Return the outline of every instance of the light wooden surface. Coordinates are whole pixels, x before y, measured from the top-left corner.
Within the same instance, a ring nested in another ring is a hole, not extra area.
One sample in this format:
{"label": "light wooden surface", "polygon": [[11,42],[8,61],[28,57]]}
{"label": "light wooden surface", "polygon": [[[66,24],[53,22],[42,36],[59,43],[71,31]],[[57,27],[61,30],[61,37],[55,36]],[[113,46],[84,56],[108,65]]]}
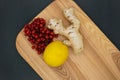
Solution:
{"label": "light wooden surface", "polygon": [[54,1],[46,8],[39,14],[35,17],[42,17],[46,19],[47,21],[51,18],[59,18],[64,20],[64,25],[68,25],[69,23],[63,16],[62,10],[65,8],[69,8],[72,7],[75,9],[75,13],[80,20],[81,22],[81,26],[80,31],[83,36],[84,44],[84,51],[80,54],[74,54],[71,48],[69,50],[69,57],[65,64],[59,67],[55,68],[50,67],[44,63],[42,56],[41,54],[40,56],[36,54],[36,51],[31,49],[31,44],[29,43],[24,35],[23,30],[21,30],[17,37],[16,42],[16,47],[21,56],[25,59],[28,63],[43,79],[44,80],[120,80],[120,55],[119,51],[110,41],[99,29],[88,17],[72,0],[57,0],[55,1]]}

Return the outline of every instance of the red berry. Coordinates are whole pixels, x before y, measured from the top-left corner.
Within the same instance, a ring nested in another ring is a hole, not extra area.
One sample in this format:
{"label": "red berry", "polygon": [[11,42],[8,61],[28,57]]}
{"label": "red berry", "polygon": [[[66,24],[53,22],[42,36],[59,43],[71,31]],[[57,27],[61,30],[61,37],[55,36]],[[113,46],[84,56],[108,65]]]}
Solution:
{"label": "red berry", "polygon": [[52,37],[54,36],[50,35],[50,39],[54,38]]}
{"label": "red berry", "polygon": [[46,33],[49,34],[50,32],[51,31],[47,30]]}
{"label": "red berry", "polygon": [[32,49],[35,49],[35,46],[32,46]]}
{"label": "red berry", "polygon": [[37,42],[40,42],[42,40],[39,38],[38,37]]}
{"label": "red berry", "polygon": [[49,33],[52,35],[54,35],[54,32]]}
{"label": "red berry", "polygon": [[46,35],[45,38],[48,39],[49,37],[50,36]]}
{"label": "red berry", "polygon": [[58,34],[54,34],[54,37],[57,38],[58,36]]}
{"label": "red berry", "polygon": [[43,24],[38,25],[41,27],[43,27]]}
{"label": "red berry", "polygon": [[33,35],[35,32],[35,30],[33,30],[32,33]]}
{"label": "red berry", "polygon": [[42,34],[39,34],[39,37],[42,37]]}
{"label": "red berry", "polygon": [[34,37],[35,38],[36,38],[37,40],[38,36],[36,33]]}
{"label": "red berry", "polygon": [[45,33],[44,29],[43,31],[40,32]]}

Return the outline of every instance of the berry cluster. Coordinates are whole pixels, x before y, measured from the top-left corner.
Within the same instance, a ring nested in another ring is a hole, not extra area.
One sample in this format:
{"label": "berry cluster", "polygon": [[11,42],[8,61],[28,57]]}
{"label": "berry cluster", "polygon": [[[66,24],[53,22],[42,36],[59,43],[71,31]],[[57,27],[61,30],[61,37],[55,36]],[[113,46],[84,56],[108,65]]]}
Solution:
{"label": "berry cluster", "polygon": [[30,24],[26,24],[24,27],[24,30],[25,36],[28,36],[28,39],[32,45],[32,49],[36,49],[38,53],[39,54],[43,53],[43,52],[45,48],[49,43],[53,41],[53,38],[57,38],[58,36],[58,34],[54,34],[53,30],[49,29],[45,27],[46,23],[46,21],[42,18],[38,18],[34,19]]}

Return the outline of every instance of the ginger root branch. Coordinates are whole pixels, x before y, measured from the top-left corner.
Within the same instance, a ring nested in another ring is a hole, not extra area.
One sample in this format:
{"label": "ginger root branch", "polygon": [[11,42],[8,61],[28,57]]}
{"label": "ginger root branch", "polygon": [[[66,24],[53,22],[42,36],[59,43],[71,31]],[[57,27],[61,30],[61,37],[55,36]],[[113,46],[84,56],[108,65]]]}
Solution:
{"label": "ginger root branch", "polygon": [[64,28],[61,18],[60,20],[55,19],[51,19],[50,18],[49,23],[47,27],[54,30],[55,33],[62,35],[68,38],[68,40],[64,40],[63,43],[67,45],[72,47],[74,51],[74,53],[80,53],[83,49],[83,41],[82,36],[79,31],[80,26],[80,22],[78,18],[76,16],[74,12],[73,8],[68,8],[70,9],[65,9],[64,12],[64,14],[67,20],[70,21],[71,25],[66,28]]}

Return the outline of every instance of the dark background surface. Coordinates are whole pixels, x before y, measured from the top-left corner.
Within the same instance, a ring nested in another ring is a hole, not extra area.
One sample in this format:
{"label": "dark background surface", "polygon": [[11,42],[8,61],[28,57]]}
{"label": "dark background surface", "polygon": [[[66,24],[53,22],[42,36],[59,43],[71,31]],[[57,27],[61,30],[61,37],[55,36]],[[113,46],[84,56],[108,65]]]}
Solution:
{"label": "dark background surface", "polygon": [[[53,1],[51,0],[0,0],[0,80],[42,80],[33,70],[22,58],[18,53],[15,47],[15,43],[16,37],[18,33],[23,27],[24,24],[29,22],[30,21],[42,10],[51,2]],[[115,45],[119,50],[120,48],[120,0],[75,0],[75,1],[87,14],[99,27],[105,34]]]}

